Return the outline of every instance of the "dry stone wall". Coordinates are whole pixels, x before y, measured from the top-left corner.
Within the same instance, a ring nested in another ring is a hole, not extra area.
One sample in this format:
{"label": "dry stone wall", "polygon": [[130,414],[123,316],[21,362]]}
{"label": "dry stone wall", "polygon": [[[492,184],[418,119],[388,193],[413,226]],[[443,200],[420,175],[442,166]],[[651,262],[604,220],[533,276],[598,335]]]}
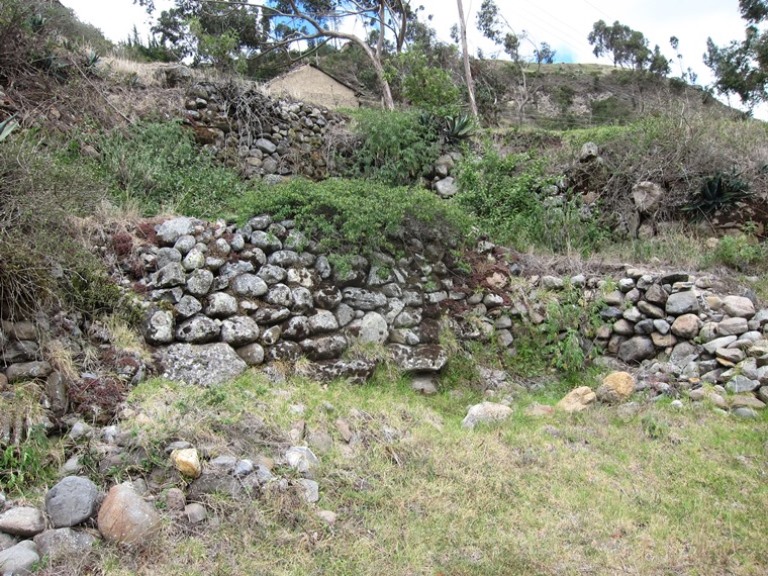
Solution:
{"label": "dry stone wall", "polygon": [[213,149],[218,159],[233,167],[237,167],[247,177],[270,177],[290,175],[302,175],[316,179],[328,176],[329,162],[327,135],[332,128],[344,122],[342,116],[327,109],[304,103],[269,97],[255,88],[244,89],[236,85],[204,83],[191,86],[185,98],[185,119],[192,127],[198,142]]}
{"label": "dry stone wall", "polygon": [[579,275],[565,278],[553,275],[528,275],[510,251],[482,241],[467,256],[474,271],[459,270],[450,251],[436,243],[421,244],[408,258],[379,254],[374,263],[360,256],[350,258],[344,268],[334,268],[327,257],[289,221],[276,222],[262,214],[241,227],[178,217],[158,225],[156,244],[142,248],[147,275],[138,282],[150,303],[145,331],[146,341],[165,350],[165,368],[167,376],[205,384],[232,377],[249,366],[307,358],[313,376],[324,378],[346,376],[364,380],[377,363],[358,353],[367,344],[381,345],[402,369],[416,373],[439,373],[449,354],[439,342],[448,333],[462,340],[493,341],[512,350],[517,332],[542,329],[548,321],[548,306],[566,293],[578,292],[578,301],[597,304],[600,327],[582,334],[582,341],[627,365],[640,366],[639,388],[655,385],[661,391],[701,388],[704,384],[723,386],[722,393],[751,393],[750,408],[760,408],[768,393],[768,343],[765,339],[768,310],[757,310],[754,297],[732,294],[717,279],[681,273],[654,273],[627,267],[610,277]]}
{"label": "dry stone wall", "polygon": [[[535,331],[571,336],[575,326],[558,326],[551,316],[551,305],[589,307],[598,322],[580,332],[581,344],[633,369],[638,388],[711,400],[718,406],[750,414],[768,401],[768,310],[759,308],[753,295],[730,288],[714,277],[622,267],[605,274],[570,276],[534,274],[528,262],[508,250],[482,240],[457,263],[456,252],[435,236],[420,238],[408,233],[406,255],[378,254],[373,257],[349,256],[340,267],[289,220],[275,221],[268,215],[259,215],[242,226],[184,218],[136,224],[141,229],[127,245],[124,238],[112,238],[123,247],[119,266],[125,286],[140,294],[145,313],[144,337],[158,352],[161,372],[170,378],[208,386],[237,376],[249,367],[284,361],[319,379],[347,378],[364,381],[385,356],[426,384],[444,367],[451,352],[443,342],[488,341],[514,352],[517,341]],[[77,383],[136,382],[146,372],[142,361],[112,349],[107,340],[96,344],[112,357],[109,379],[85,373],[74,378],[60,370],[41,344],[41,332],[75,351],[77,337],[99,336],[98,324],[81,325],[63,317],[52,323],[3,322],[0,331],[0,393],[32,380],[44,383],[45,403],[56,418],[68,412],[68,388]],[[0,421],[3,443],[24,432],[6,414]]]}

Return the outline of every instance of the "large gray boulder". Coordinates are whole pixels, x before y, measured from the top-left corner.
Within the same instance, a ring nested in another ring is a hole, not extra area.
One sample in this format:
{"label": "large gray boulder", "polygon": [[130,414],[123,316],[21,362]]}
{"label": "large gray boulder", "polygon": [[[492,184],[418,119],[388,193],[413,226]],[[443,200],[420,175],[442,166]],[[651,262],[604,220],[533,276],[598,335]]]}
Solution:
{"label": "large gray boulder", "polygon": [[54,528],[69,527],[82,523],[94,515],[98,506],[99,492],[97,487],[90,479],[76,476],[70,476],[61,480],[47,492],[45,499],[46,514]]}
{"label": "large gray boulder", "polygon": [[167,220],[156,227],[157,238],[164,244],[172,246],[181,236],[190,235],[194,234],[195,222],[192,218],[184,217],[180,217]]}
{"label": "large gray boulder", "polygon": [[638,363],[655,355],[655,347],[651,339],[643,336],[636,336],[622,343],[619,348],[618,356],[623,362],[630,363]]}
{"label": "large gray boulder", "polygon": [[70,557],[82,558],[88,554],[96,542],[96,538],[88,532],[82,531],[76,531],[70,528],[58,528],[60,529],[47,530],[34,537],[34,541],[40,555],[54,562]]}
{"label": "large gray boulder", "polygon": [[36,545],[32,540],[25,540],[12,547],[0,552],[0,573],[4,576],[24,576],[32,574],[32,569],[40,560]]}
{"label": "large gray boulder", "polygon": [[684,291],[669,295],[666,304],[666,312],[668,315],[677,316],[690,313],[698,313],[699,309],[699,305],[696,295],[693,291]]}
{"label": "large gray boulder", "polygon": [[215,340],[219,337],[221,328],[220,323],[204,315],[197,315],[180,324],[176,330],[176,339],[182,342],[197,344],[203,344]]}
{"label": "large gray boulder", "polygon": [[489,402],[484,402],[479,404],[471,406],[462,422],[462,427],[473,429],[477,424],[498,422],[507,419],[512,413],[512,409],[508,406],[501,404]]}
{"label": "large gray boulder", "polygon": [[174,332],[175,324],[173,315],[170,311],[162,310],[156,310],[149,313],[144,326],[144,337],[147,342],[152,345],[161,345],[168,344],[174,341]]}
{"label": "large gray boulder", "polygon": [[174,344],[165,349],[163,355],[163,363],[166,367],[163,377],[172,380],[176,380],[203,386],[210,386],[222,383],[235,378],[244,372],[247,368],[247,364],[235,351],[232,347],[224,343],[215,343],[206,345]]}
{"label": "large gray boulder", "polygon": [[359,333],[357,337],[358,341],[365,344],[369,343],[380,344],[384,344],[387,340],[389,336],[389,329],[386,319],[376,312],[367,312],[360,322]]}
{"label": "large gray boulder", "polygon": [[396,344],[390,344],[388,349],[393,360],[400,369],[411,372],[437,372],[441,370],[446,363],[448,358],[447,353],[442,346],[435,344],[426,344],[412,347]]}
{"label": "large gray boulder", "polygon": [[240,347],[258,340],[260,333],[258,325],[252,318],[245,316],[235,316],[221,322],[221,337],[222,341],[235,347]]}

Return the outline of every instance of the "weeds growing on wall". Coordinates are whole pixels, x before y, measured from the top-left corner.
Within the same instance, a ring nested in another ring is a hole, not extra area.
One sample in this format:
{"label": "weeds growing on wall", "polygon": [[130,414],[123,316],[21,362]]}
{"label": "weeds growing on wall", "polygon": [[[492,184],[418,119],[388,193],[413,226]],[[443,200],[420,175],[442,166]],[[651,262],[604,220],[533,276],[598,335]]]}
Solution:
{"label": "weeds growing on wall", "polygon": [[539,325],[520,325],[516,347],[519,357],[532,373],[541,372],[547,367],[554,369],[567,380],[575,376],[583,375],[593,359],[598,356],[601,351],[594,343],[598,327],[603,323],[599,313],[603,306],[601,299],[585,300],[583,291],[570,285],[562,291],[552,295],[546,307],[545,321]]}
{"label": "weeds growing on wall", "polygon": [[527,154],[516,154],[503,157],[494,150],[488,149],[480,156],[469,156],[459,164],[458,177],[460,192],[457,198],[459,205],[473,213],[498,242],[508,243],[521,250],[535,247],[558,253],[576,252],[586,254],[599,248],[607,234],[598,221],[576,198],[559,202],[547,195],[554,184],[545,173],[543,160]]}
{"label": "weeds growing on wall", "polygon": [[95,313],[111,309],[117,302],[117,289],[106,277],[103,266],[79,239],[76,219],[91,214],[104,197],[105,191],[94,174],[80,163],[71,162],[54,151],[62,143],[35,132],[15,134],[0,145],[0,163],[4,168],[0,175],[0,312],[3,317],[30,316],[35,310],[56,304],[72,304],[85,313]]}
{"label": "weeds growing on wall", "polygon": [[332,179],[317,183],[298,179],[277,186],[263,187],[247,195],[240,204],[239,213],[242,220],[261,213],[268,213],[277,218],[294,218],[298,228],[318,243],[323,249],[333,252],[361,254],[368,256],[381,250],[401,254],[413,237],[425,241],[439,241],[447,245],[468,239],[473,220],[457,206],[443,201],[432,193],[422,189],[388,186],[367,181]]}

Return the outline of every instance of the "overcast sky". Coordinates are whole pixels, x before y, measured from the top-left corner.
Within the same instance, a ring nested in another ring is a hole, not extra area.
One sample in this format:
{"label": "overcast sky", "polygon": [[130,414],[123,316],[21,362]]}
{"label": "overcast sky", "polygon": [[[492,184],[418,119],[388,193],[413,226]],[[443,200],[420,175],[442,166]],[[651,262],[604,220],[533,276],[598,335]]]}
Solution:
{"label": "overcast sky", "polygon": [[[668,41],[671,35],[679,37],[685,68],[690,67],[699,74],[699,83],[706,84],[711,81],[711,76],[701,60],[705,49],[708,35],[721,45],[744,36],[744,24],[739,15],[738,0],[553,0],[533,2],[529,0],[497,0],[497,4],[505,18],[518,34],[525,31],[534,43],[547,42],[557,51],[558,60],[583,63],[597,62],[587,41],[587,37],[595,21],[602,19],[610,24],[616,20],[644,33],[653,48],[656,43],[669,58],[675,57]],[[142,31],[147,31],[149,24],[145,11],[134,5],[132,0],[61,0],[64,5],[73,9],[81,19],[99,27],[113,42],[127,38],[134,24]],[[413,5],[425,5],[424,15],[433,15],[431,25],[436,29],[441,40],[450,41],[449,29],[458,19],[456,4],[451,0],[416,0]],[[488,55],[493,51],[493,47],[481,38],[475,27],[475,15],[483,0],[464,0],[465,11],[468,15],[470,50],[474,54],[479,47]],[[170,0],[155,0],[159,8],[170,6]],[[673,62],[673,74],[680,75],[679,66]],[[606,58],[602,63],[611,63]]]}

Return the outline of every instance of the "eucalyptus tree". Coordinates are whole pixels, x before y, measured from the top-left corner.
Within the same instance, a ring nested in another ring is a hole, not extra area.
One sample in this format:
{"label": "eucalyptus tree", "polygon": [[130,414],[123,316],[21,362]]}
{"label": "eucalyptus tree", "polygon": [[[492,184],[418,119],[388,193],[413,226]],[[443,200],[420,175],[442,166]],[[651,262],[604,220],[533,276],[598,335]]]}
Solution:
{"label": "eucalyptus tree", "polygon": [[[167,30],[163,38],[173,44],[188,41],[189,22],[196,20],[203,31],[210,34],[219,33],[222,26],[237,38],[235,49],[248,49],[263,53],[273,50],[321,45],[334,38],[353,43],[362,49],[373,67],[383,96],[384,105],[388,110],[395,107],[384,65],[388,37],[396,52],[402,52],[407,41],[409,25],[415,21],[418,10],[412,8],[409,0],[175,0],[175,7],[160,14],[159,25]],[[376,45],[369,44],[369,35],[353,32],[352,21],[363,24],[365,29],[373,29],[376,33]],[[155,10],[154,0],[133,0],[151,12]],[[164,33],[159,27],[157,32]]]}

